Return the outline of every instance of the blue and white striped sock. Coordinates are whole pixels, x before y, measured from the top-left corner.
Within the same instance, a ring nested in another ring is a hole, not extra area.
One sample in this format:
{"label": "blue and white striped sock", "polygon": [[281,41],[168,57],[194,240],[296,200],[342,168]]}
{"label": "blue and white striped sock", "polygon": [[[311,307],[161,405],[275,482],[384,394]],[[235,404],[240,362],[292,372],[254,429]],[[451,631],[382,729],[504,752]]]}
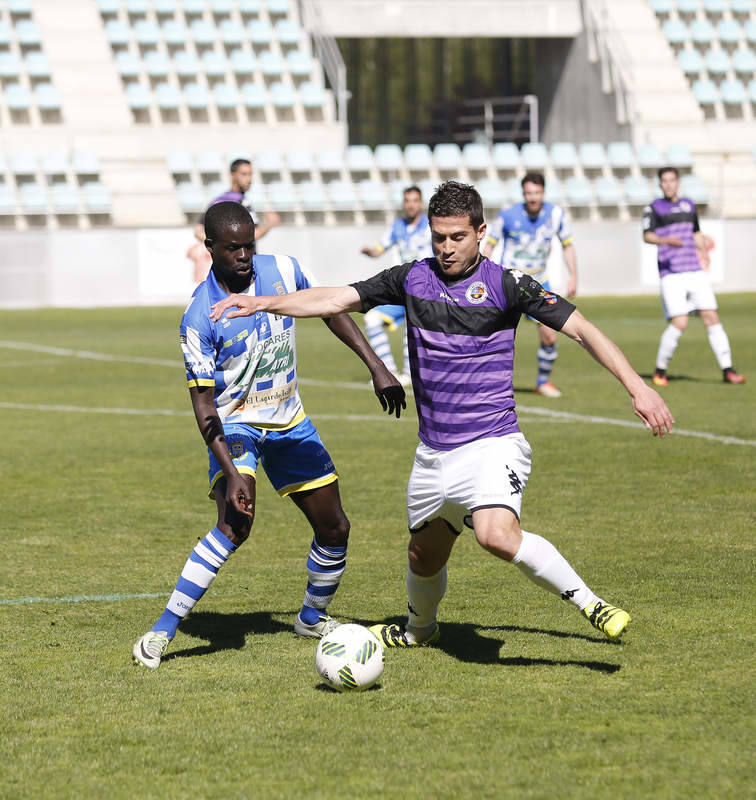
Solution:
{"label": "blue and white striped sock", "polygon": [[397,371],[396,363],[393,356],[389,339],[384,327],[383,321],[377,314],[373,315],[368,312],[365,317],[365,328],[367,337],[370,345],[377,355],[384,363],[387,369],[395,375]]}
{"label": "blue and white striped sock", "polygon": [[537,352],[538,366],[538,370],[537,385],[540,386],[549,381],[551,372],[558,354],[556,344],[549,346],[541,344]]}
{"label": "blue and white striped sock", "polygon": [[320,617],[332,599],[338,587],[346,565],[346,545],[342,547],[326,547],[317,543],[314,537],[307,561],[308,581],[300,617],[304,623],[311,625],[317,623]]}
{"label": "blue and white striped sock", "polygon": [[181,575],[163,613],[153,627],[153,631],[165,632],[169,638],[173,638],[180,622],[192,609],[205,593],[216,576],[220,568],[237,548],[217,527],[212,530],[197,544],[183,568]]}

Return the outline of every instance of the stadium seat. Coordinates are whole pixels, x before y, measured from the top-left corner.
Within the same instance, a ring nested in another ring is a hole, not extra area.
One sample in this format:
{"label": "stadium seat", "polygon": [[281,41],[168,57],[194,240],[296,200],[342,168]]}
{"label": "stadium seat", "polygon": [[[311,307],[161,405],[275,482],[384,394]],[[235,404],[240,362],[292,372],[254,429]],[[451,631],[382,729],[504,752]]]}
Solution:
{"label": "stadium seat", "polygon": [[109,44],[113,47],[127,46],[129,44],[131,33],[129,26],[119,20],[108,20],[105,24],[105,31]]}
{"label": "stadium seat", "polygon": [[22,60],[14,53],[10,52],[0,52],[0,78],[5,80],[10,79],[19,79],[23,70]]}
{"label": "stadium seat", "polygon": [[289,48],[298,46],[302,39],[302,31],[298,24],[292,20],[288,19],[280,19],[275,23],[274,30],[274,34],[280,45]]}
{"label": "stadium seat", "polygon": [[737,21],[733,19],[723,19],[718,22],[717,29],[717,36],[722,44],[727,45],[736,46],[739,42],[743,35],[743,30]]}
{"label": "stadium seat", "polygon": [[77,213],[79,209],[79,198],[76,188],[67,182],[60,182],[52,184],[51,189],[52,208],[56,214],[64,214]]}
{"label": "stadium seat", "polygon": [[[149,77],[153,79],[165,79],[171,74],[171,61],[166,54],[158,50],[151,50],[145,54],[143,59],[144,67]],[[119,56],[123,55],[128,56],[132,54],[128,53],[118,53]]]}
{"label": "stadium seat", "polygon": [[629,142],[623,141],[618,141],[614,142],[610,142],[607,148],[607,156],[610,167],[614,170],[630,170],[634,164],[635,158],[632,146]]}
{"label": "stadium seat", "polygon": [[184,88],[184,95],[186,106],[193,110],[205,111],[210,103],[210,95],[206,87],[197,83],[188,83]]}
{"label": "stadium seat", "polygon": [[428,173],[432,170],[433,164],[432,154],[430,148],[427,144],[408,144],[404,149],[405,163],[409,172]]}
{"label": "stadium seat", "polygon": [[728,6],[725,0],[703,0],[703,7],[706,14],[710,16],[721,16]]}
{"label": "stadium seat", "polygon": [[155,100],[158,107],[163,111],[177,111],[181,105],[182,101],[180,90],[174,86],[166,82],[161,82],[154,87]]}
{"label": "stadium seat", "polygon": [[694,175],[686,175],[681,178],[680,196],[688,197],[698,205],[706,205],[709,201],[709,193],[705,184],[701,179]]}
{"label": "stadium seat", "polygon": [[462,164],[462,154],[459,146],[454,143],[442,143],[435,146],[433,152],[433,159],[438,170],[447,173],[458,173]]}
{"label": "stadium seat", "polygon": [[200,175],[204,178],[208,176],[220,176],[225,174],[230,163],[225,161],[219,151],[212,149],[205,149],[198,153],[196,159],[197,169]]}
{"label": "stadium seat", "polygon": [[125,79],[130,78],[138,78],[142,70],[142,63],[139,57],[128,51],[120,51],[114,55],[116,67],[121,77]]}
{"label": "stadium seat", "polygon": [[676,0],[676,7],[679,14],[686,16],[695,16],[697,12],[700,2],[700,0]]}
{"label": "stadium seat", "polygon": [[[294,187],[290,184],[279,181],[274,181],[267,185],[267,189],[268,199],[272,208],[281,211],[289,211],[294,209],[297,204],[297,199],[294,191]],[[323,201],[325,199],[323,193]]]}
{"label": "stadium seat", "polygon": [[242,97],[242,102],[246,108],[259,111],[265,108],[267,101],[267,93],[265,88],[259,84],[251,83],[246,83],[241,87]]}
{"label": "stadium seat", "polygon": [[739,79],[729,79],[722,82],[719,88],[722,100],[725,105],[734,106],[740,105],[746,101],[746,92],[745,87]]}
{"label": "stadium seat", "polygon": [[580,144],[578,152],[579,161],[584,169],[594,171],[602,170],[606,162],[607,156],[603,144],[596,142],[587,142]]}
{"label": "stadium seat", "polygon": [[307,181],[297,186],[300,201],[304,210],[312,212],[323,212],[328,204],[328,197],[324,186],[318,183]]}
{"label": "stadium seat", "polygon": [[756,73],[756,56],[752,50],[737,49],[732,55],[732,63],[734,72],[746,78],[746,79]]}
{"label": "stadium seat", "polygon": [[142,47],[156,47],[162,39],[162,33],[160,27],[155,23],[149,20],[143,19],[138,19],[133,26],[133,31],[136,42]]}
{"label": "stadium seat", "polygon": [[492,152],[492,160],[496,169],[504,171],[514,171],[518,169],[520,165],[520,154],[516,145],[511,142],[500,142],[494,144]]}
{"label": "stadium seat", "polygon": [[554,142],[551,146],[550,153],[552,165],[555,169],[564,170],[574,170],[577,165],[578,157],[576,149],[573,143],[569,142]]}
{"label": "stadium seat", "polygon": [[190,152],[184,149],[179,149],[169,153],[166,157],[166,164],[172,175],[191,175],[194,167],[194,161]]}
{"label": "stadium seat", "polygon": [[263,210],[268,207],[267,199],[265,191],[265,187],[261,183],[253,182],[249,189],[245,195],[245,199],[255,211]]}
{"label": "stadium seat", "polygon": [[668,15],[672,10],[674,6],[673,4],[673,0],[650,0],[651,7],[655,14],[660,15]]}
{"label": "stadium seat", "polygon": [[548,151],[543,143],[524,143],[521,149],[521,157],[522,163],[526,170],[531,170],[544,171],[548,163]]}
{"label": "stadium seat", "polygon": [[483,178],[477,184],[477,188],[483,201],[484,208],[493,210],[497,210],[509,204],[509,199],[507,193],[506,185],[497,179]]}
{"label": "stadium seat", "polygon": [[237,3],[240,14],[244,17],[255,17],[260,15],[262,4],[262,0],[237,0]]}
{"label": "stadium seat", "polygon": [[692,157],[688,145],[678,143],[669,145],[666,151],[665,158],[666,164],[682,169],[690,169],[693,165]]}
{"label": "stadium seat", "polygon": [[34,96],[37,107],[42,111],[49,112],[59,112],[61,109],[61,101],[59,93],[55,86],[52,83],[47,82],[37,84],[34,89]]}
{"label": "stadium seat", "polygon": [[614,176],[600,176],[595,180],[594,185],[595,192],[598,205],[603,207],[616,206],[622,202],[623,195],[619,181]]}
{"label": "stadium seat", "polygon": [[179,78],[187,80],[196,81],[197,77],[201,70],[201,65],[199,60],[196,55],[192,52],[181,50],[175,53],[172,58],[174,69]]}
{"label": "stadium seat", "polygon": [[5,216],[13,214],[18,210],[17,202],[14,190],[11,186],[3,182],[0,182],[0,214]]}
{"label": "stadium seat", "polygon": [[593,194],[590,183],[587,179],[577,176],[569,176],[565,183],[566,198],[567,202],[570,206],[581,207],[585,207],[590,205],[593,199]]}
{"label": "stadium seat", "polygon": [[25,46],[41,46],[42,41],[40,32],[36,22],[30,19],[20,19],[15,25],[16,38],[20,45]]}
{"label": "stadium seat", "polygon": [[0,46],[4,47],[9,47],[13,39],[11,29],[7,23],[0,21]]}
{"label": "stadium seat", "polygon": [[60,150],[54,150],[43,153],[41,160],[41,165],[43,173],[49,176],[54,175],[64,175],[68,172],[69,166],[69,162],[66,153]]}
{"label": "stadium seat", "polygon": [[716,49],[711,49],[706,53],[705,62],[705,66],[708,73],[713,76],[720,77],[726,75],[730,68],[730,58],[724,50]]}
{"label": "stadium seat", "polygon": [[520,178],[513,177],[508,179],[505,185],[506,189],[506,197],[505,202],[501,205],[508,205],[520,203],[523,201],[523,190]]}
{"label": "stadium seat", "polygon": [[362,180],[358,185],[358,194],[360,203],[365,210],[380,210],[385,208],[387,200],[385,185],[380,182],[369,180]]}
{"label": "stadium seat", "polygon": [[240,47],[246,40],[245,32],[241,26],[235,21],[231,19],[223,19],[218,28],[221,40],[226,47]]}
{"label": "stadium seat", "polygon": [[202,19],[194,19],[190,24],[190,35],[197,47],[210,47],[214,46],[217,36],[217,29],[213,24]]}
{"label": "stadium seat", "polygon": [[[692,49],[681,49],[677,56],[678,65],[687,76],[697,75],[704,69],[704,61],[698,50]],[[713,52],[722,52],[720,51],[710,51]]]}
{"label": "stadium seat", "polygon": [[126,0],[125,4],[127,12],[130,16],[143,16],[147,14],[149,7],[147,0]]}
{"label": "stadium seat", "polygon": [[236,109],[240,103],[241,97],[240,93],[233,84],[223,83],[217,83],[212,89],[214,101],[217,107],[226,111]]}
{"label": "stadium seat", "polygon": [[353,183],[350,181],[337,180],[329,183],[327,187],[328,196],[332,207],[337,210],[349,210],[354,209],[357,204],[357,197]]}
{"label": "stadium seat", "polygon": [[679,19],[668,19],[663,23],[662,30],[664,35],[669,44],[674,45],[683,45],[688,39],[688,30],[686,25]]}
{"label": "stadium seat", "polygon": [[25,213],[34,214],[45,214],[48,209],[48,201],[44,187],[36,183],[24,183],[19,188],[19,196],[22,208]]}
{"label": "stadium seat", "polygon": [[177,188],[179,203],[183,211],[187,213],[198,213],[204,211],[206,206],[205,201],[204,191],[202,187],[192,183],[180,183]]}
{"label": "stadium seat", "polygon": [[232,0],[209,0],[210,9],[213,15],[218,17],[230,15],[233,11],[234,5]]}
{"label": "stadium seat", "polygon": [[280,149],[265,148],[258,151],[254,159],[256,170],[264,177],[274,175],[277,179],[281,179],[285,169],[284,159]]}
{"label": "stadium seat", "polygon": [[716,32],[710,21],[705,19],[696,19],[691,23],[690,30],[690,37],[696,45],[709,47],[717,36]]}
{"label": "stadium seat", "polygon": [[9,165],[11,173],[17,176],[22,176],[35,175],[37,171],[37,160],[34,152],[22,150],[12,153],[9,158]]}
{"label": "stadium seat", "polygon": [[346,151],[345,158],[347,167],[350,173],[355,174],[370,174],[374,165],[373,153],[370,147],[366,145],[350,145]]}
{"label": "stadium seat", "polygon": [[648,180],[643,177],[628,175],[623,180],[623,190],[626,202],[631,206],[645,206],[652,199],[653,195],[650,189]]}
{"label": "stadium seat", "polygon": [[118,13],[120,6],[119,0],[97,0],[97,6],[99,11],[102,16],[111,15],[115,15]]}
{"label": "stadium seat", "polygon": [[289,150],[286,156],[286,161],[289,171],[293,175],[305,175],[310,176],[315,166],[315,162],[311,152],[303,149]]}
{"label": "stadium seat", "polygon": [[309,54],[299,50],[291,50],[286,55],[286,65],[289,72],[293,77],[300,78],[311,78],[315,64],[314,60]]}
{"label": "stadium seat", "polygon": [[252,19],[247,26],[247,33],[252,44],[259,48],[266,47],[270,47],[274,37],[272,26],[267,22],[257,19]]}
{"label": "stadium seat", "polygon": [[26,112],[31,108],[32,102],[32,96],[28,88],[18,83],[9,83],[4,87],[6,106],[12,111],[17,112]]}
{"label": "stadium seat", "polygon": [[270,87],[270,94],[271,100],[274,106],[279,109],[294,109],[297,99],[295,90],[291,85],[280,82],[275,82]]}
{"label": "stadium seat", "polygon": [[476,172],[487,172],[491,160],[489,148],[486,144],[476,142],[472,142],[464,145],[462,149],[462,160],[469,171]]}
{"label": "stadium seat", "polygon": [[709,79],[700,79],[695,81],[692,88],[695,97],[698,103],[704,106],[713,106],[719,99],[719,91],[715,83]]}
{"label": "stadium seat", "polygon": [[157,16],[174,15],[178,6],[177,0],[152,0],[153,7]]}
{"label": "stadium seat", "polygon": [[144,111],[150,108],[152,100],[151,92],[144,85],[133,83],[126,86],[126,96],[127,102],[130,108],[135,111]]}
{"label": "stadium seat", "polygon": [[316,159],[316,163],[321,174],[340,174],[344,168],[345,164],[343,152],[339,149],[333,148],[326,148],[317,152]]}
{"label": "stadium seat", "polygon": [[183,50],[189,37],[189,30],[184,23],[172,18],[170,18],[162,23],[161,27],[162,37],[169,49],[174,48],[183,48],[178,52],[187,52]]}
{"label": "stadium seat", "polygon": [[232,52],[229,56],[232,70],[236,76],[250,76],[254,74],[257,68],[257,61],[255,57],[252,53],[238,49]]}
{"label": "stadium seat", "polygon": [[744,24],[744,34],[747,42],[752,46],[756,45],[756,20],[750,19]]}
{"label": "stadium seat", "polygon": [[280,80],[285,71],[285,64],[281,55],[277,52],[270,50],[264,50],[259,57],[259,68],[265,78],[272,79],[276,79]]}
{"label": "stadium seat", "polygon": [[266,7],[269,14],[275,16],[284,16],[290,13],[291,7],[290,0],[266,0]]}
{"label": "stadium seat", "polygon": [[754,4],[753,0],[729,0],[730,10],[733,14],[742,15],[750,15],[754,9]]}
{"label": "stadium seat", "polygon": [[403,157],[401,149],[398,145],[392,144],[383,144],[376,146],[374,153],[376,164],[379,170],[386,172],[402,171],[403,166]]}
{"label": "stadium seat", "polygon": [[76,175],[97,175],[100,171],[99,156],[94,151],[77,149],[72,152],[71,162],[73,169]]}
{"label": "stadium seat", "polygon": [[213,50],[206,50],[200,57],[201,67],[205,74],[210,78],[225,78],[229,65],[228,59],[223,55]]}
{"label": "stadium seat", "polygon": [[[756,77],[749,82],[748,87],[748,95],[750,100],[752,104],[756,104]],[[756,155],[756,148],[754,152]]]}
{"label": "stadium seat", "polygon": [[305,109],[311,109],[322,108],[326,102],[326,96],[325,89],[318,84],[309,81],[302,84],[299,89],[300,100]]}
{"label": "stadium seat", "polygon": [[650,142],[646,142],[637,147],[637,159],[639,166],[643,169],[657,169],[663,165],[663,157],[661,152],[657,146]]}
{"label": "stadium seat", "polygon": [[185,15],[190,16],[198,16],[203,14],[205,7],[204,0],[181,0],[181,4]]}

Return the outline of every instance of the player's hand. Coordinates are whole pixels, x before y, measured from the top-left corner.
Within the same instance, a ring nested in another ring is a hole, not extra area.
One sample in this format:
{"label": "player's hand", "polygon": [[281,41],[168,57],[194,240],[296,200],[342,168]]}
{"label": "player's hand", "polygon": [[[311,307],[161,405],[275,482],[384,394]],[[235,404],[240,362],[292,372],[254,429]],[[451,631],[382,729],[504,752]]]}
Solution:
{"label": "player's hand", "polygon": [[566,298],[572,298],[576,296],[577,288],[577,280],[573,278],[569,278],[566,291]]}
{"label": "player's hand", "polygon": [[675,421],[665,402],[657,392],[644,384],[637,394],[633,395],[632,400],[634,413],[641,419],[645,427],[653,432],[654,436],[663,437],[672,432],[672,426]]}
{"label": "player's hand", "polygon": [[268,229],[275,227],[281,224],[281,220],[280,215],[276,212],[265,212],[264,218],[264,222]]}
{"label": "player's hand", "polygon": [[369,246],[366,246],[361,248],[360,253],[368,256],[373,257],[374,253],[374,248]]}
{"label": "player's hand", "polygon": [[382,409],[390,415],[394,414],[400,419],[401,411],[406,408],[406,394],[404,389],[394,375],[387,370],[382,364],[372,376],[375,393],[381,403]]}
{"label": "player's hand", "polygon": [[683,242],[681,238],[677,236],[669,236],[665,238],[664,243],[671,246],[676,247],[683,247]]}
{"label": "player's hand", "polygon": [[244,515],[250,517],[254,517],[254,503],[253,499],[250,495],[248,486],[238,473],[235,475],[227,478],[226,499],[227,504],[232,505],[235,510]]}
{"label": "player's hand", "polygon": [[245,316],[250,316],[259,310],[259,302],[260,298],[250,296],[235,294],[231,294],[211,306],[210,318],[213,322],[217,322],[223,315],[227,309],[233,309],[227,313],[227,318],[231,318]]}

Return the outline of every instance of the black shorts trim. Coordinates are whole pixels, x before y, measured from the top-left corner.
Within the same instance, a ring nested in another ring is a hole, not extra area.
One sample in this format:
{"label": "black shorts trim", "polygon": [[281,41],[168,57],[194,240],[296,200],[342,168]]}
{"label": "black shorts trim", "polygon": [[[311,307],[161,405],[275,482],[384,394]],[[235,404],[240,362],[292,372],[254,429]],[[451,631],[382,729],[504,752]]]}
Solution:
{"label": "black shorts trim", "polygon": [[473,528],[472,521],[472,513],[477,510],[492,508],[504,508],[511,511],[520,523],[520,516],[514,508],[505,504],[485,504],[487,505],[482,505],[469,509],[470,513],[464,517],[464,523],[466,527]]}
{"label": "black shorts trim", "polygon": [[440,517],[436,517],[431,520],[427,520],[418,527],[414,529],[408,528],[410,535],[423,531],[430,523],[432,520],[439,519],[446,524],[449,529],[455,536],[459,536],[462,532],[462,530],[457,531],[446,519]]}

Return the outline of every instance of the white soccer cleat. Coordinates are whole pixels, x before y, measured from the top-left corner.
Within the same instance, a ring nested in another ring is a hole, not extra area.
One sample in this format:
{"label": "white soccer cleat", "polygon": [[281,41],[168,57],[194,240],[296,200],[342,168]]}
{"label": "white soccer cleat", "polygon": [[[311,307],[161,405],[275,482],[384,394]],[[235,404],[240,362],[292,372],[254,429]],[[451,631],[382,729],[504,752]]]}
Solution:
{"label": "white soccer cleat", "polygon": [[335,619],[325,614],[320,615],[318,622],[311,625],[304,622],[298,614],[294,624],[294,630],[296,634],[303,637],[316,638],[322,638],[340,625]]}
{"label": "white soccer cleat", "polygon": [[149,631],[137,640],[133,648],[132,652],[135,663],[140,664],[150,669],[155,670],[160,666],[161,659],[171,641],[165,633],[161,632]]}
{"label": "white soccer cleat", "polygon": [[549,398],[555,399],[563,396],[561,392],[552,382],[548,381],[536,387],[536,394]]}

